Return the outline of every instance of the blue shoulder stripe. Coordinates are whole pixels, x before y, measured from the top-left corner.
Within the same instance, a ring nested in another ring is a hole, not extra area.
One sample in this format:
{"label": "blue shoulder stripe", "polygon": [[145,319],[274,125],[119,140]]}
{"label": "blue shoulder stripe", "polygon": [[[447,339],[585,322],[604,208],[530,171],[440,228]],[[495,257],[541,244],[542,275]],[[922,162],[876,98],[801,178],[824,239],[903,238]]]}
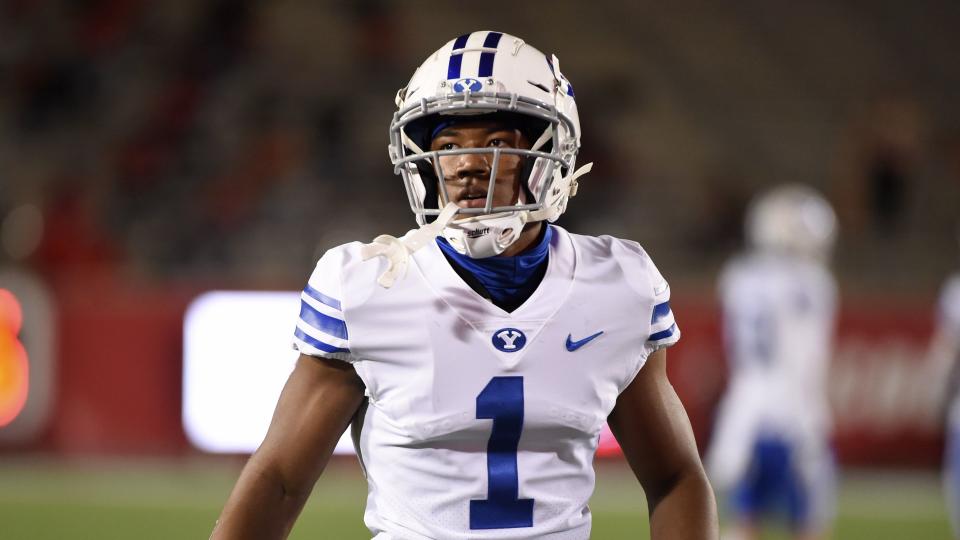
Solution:
{"label": "blue shoulder stripe", "polygon": [[349,349],[336,347],[323,342],[316,339],[302,331],[300,328],[296,328],[295,333],[295,337],[315,348],[322,351],[330,353],[350,353]]}
{"label": "blue shoulder stripe", "polygon": [[330,316],[320,312],[304,301],[301,301],[300,319],[312,327],[332,336],[345,340],[348,339],[347,327],[344,321]]}
{"label": "blue shoulder stripe", "polygon": [[658,341],[672,336],[676,327],[676,323],[666,330],[661,331],[653,334],[649,336],[648,341]]}
{"label": "blue shoulder stripe", "polygon": [[[492,76],[495,56],[496,52],[483,52],[480,58],[478,77],[488,77]],[[497,47],[502,36],[502,33],[496,32],[490,32],[485,39],[482,47],[489,48],[495,48]]]}
{"label": "blue shoulder stripe", "polygon": [[654,306],[651,319],[651,324],[656,323],[660,319],[670,314],[671,309],[669,305],[669,301],[659,304]]}
{"label": "blue shoulder stripe", "polygon": [[448,65],[448,70],[447,79],[459,79],[460,77],[463,53],[458,51],[464,48],[470,35],[471,34],[465,34],[458,37],[455,41],[452,50]]}
{"label": "blue shoulder stripe", "polygon": [[318,291],[307,283],[307,285],[303,292],[309,296],[322,303],[337,310],[342,311],[342,309],[340,301],[324,294]]}

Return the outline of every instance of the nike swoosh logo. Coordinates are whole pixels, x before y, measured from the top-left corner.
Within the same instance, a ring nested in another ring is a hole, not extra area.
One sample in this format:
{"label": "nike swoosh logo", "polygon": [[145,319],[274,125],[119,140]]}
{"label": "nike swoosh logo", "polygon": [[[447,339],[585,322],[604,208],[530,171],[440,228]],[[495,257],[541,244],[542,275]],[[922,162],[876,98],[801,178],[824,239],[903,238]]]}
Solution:
{"label": "nike swoosh logo", "polygon": [[576,341],[572,341],[572,335],[568,334],[566,341],[566,347],[569,352],[573,352],[577,350],[604,333],[603,330],[592,335],[580,340]]}

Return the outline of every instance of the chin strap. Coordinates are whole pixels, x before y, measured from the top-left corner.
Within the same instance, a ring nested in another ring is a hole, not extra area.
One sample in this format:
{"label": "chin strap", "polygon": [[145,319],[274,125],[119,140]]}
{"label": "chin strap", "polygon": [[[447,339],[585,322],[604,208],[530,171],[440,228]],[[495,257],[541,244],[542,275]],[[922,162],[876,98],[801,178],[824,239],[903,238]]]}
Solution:
{"label": "chin strap", "polygon": [[404,276],[408,265],[409,255],[413,253],[436,238],[452,219],[459,207],[454,203],[450,202],[444,208],[436,220],[431,223],[423,225],[416,231],[401,239],[386,234],[378,236],[370,243],[361,246],[361,258],[365,261],[377,256],[381,256],[387,259],[388,263],[387,269],[378,277],[377,283],[386,289],[392,287],[396,281]]}

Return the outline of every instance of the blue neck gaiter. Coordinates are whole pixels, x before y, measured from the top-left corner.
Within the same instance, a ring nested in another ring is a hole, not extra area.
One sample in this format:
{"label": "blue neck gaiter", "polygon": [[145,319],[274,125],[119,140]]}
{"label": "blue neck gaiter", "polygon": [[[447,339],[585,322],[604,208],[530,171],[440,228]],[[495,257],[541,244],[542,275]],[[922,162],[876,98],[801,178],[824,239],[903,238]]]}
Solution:
{"label": "blue neck gaiter", "polygon": [[[549,246],[553,233],[552,227],[546,223],[539,243],[522,254],[508,257],[497,256],[480,259],[474,259],[459,253],[442,237],[437,237],[437,244],[447,258],[462,277],[466,273],[485,290],[477,292],[485,296],[489,295],[494,304],[509,312],[520,306],[536,289],[543,277],[547,266]],[[465,281],[476,289],[475,283],[465,277]]]}

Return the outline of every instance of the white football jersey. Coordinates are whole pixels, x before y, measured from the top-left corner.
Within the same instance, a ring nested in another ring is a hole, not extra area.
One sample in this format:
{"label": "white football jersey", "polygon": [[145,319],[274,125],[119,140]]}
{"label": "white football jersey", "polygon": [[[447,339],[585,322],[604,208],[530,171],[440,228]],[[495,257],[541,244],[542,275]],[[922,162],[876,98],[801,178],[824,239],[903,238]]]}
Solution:
{"label": "white football jersey", "polygon": [[[960,274],[955,274],[945,282],[940,293],[937,312],[937,319],[936,323],[941,332],[947,332],[954,337],[960,337]],[[950,407],[948,420],[953,429],[960,429],[960,393],[956,393],[951,397],[952,401]],[[960,355],[960,351],[951,351],[955,358]]]}
{"label": "white football jersey", "polygon": [[757,253],[734,259],[723,271],[719,284],[724,330],[730,375],[725,395],[721,401],[707,463],[716,484],[723,488],[742,474],[756,438],[761,435],[774,436],[791,444],[802,453],[819,454],[826,451],[824,440],[830,428],[830,419],[826,385],[836,314],[836,286],[832,275],[822,264],[793,257],[768,253]]}
{"label": "white football jersey", "polygon": [[587,503],[594,487],[593,457],[601,430],[618,397],[654,350],[672,345],[681,337],[669,305],[669,286],[639,244],[613,238],[573,235],[555,226],[545,277],[530,298],[512,313],[505,312],[464,284],[434,242],[412,255],[406,275],[388,290],[375,283],[387,264],[381,257],[362,262],[359,242],[336,247],[323,255],[305,290],[294,344],[302,353],[350,361],[365,384],[368,403],[363,420],[353,426],[354,441],[369,484],[365,522],[377,539],[588,539],[591,517]]}

